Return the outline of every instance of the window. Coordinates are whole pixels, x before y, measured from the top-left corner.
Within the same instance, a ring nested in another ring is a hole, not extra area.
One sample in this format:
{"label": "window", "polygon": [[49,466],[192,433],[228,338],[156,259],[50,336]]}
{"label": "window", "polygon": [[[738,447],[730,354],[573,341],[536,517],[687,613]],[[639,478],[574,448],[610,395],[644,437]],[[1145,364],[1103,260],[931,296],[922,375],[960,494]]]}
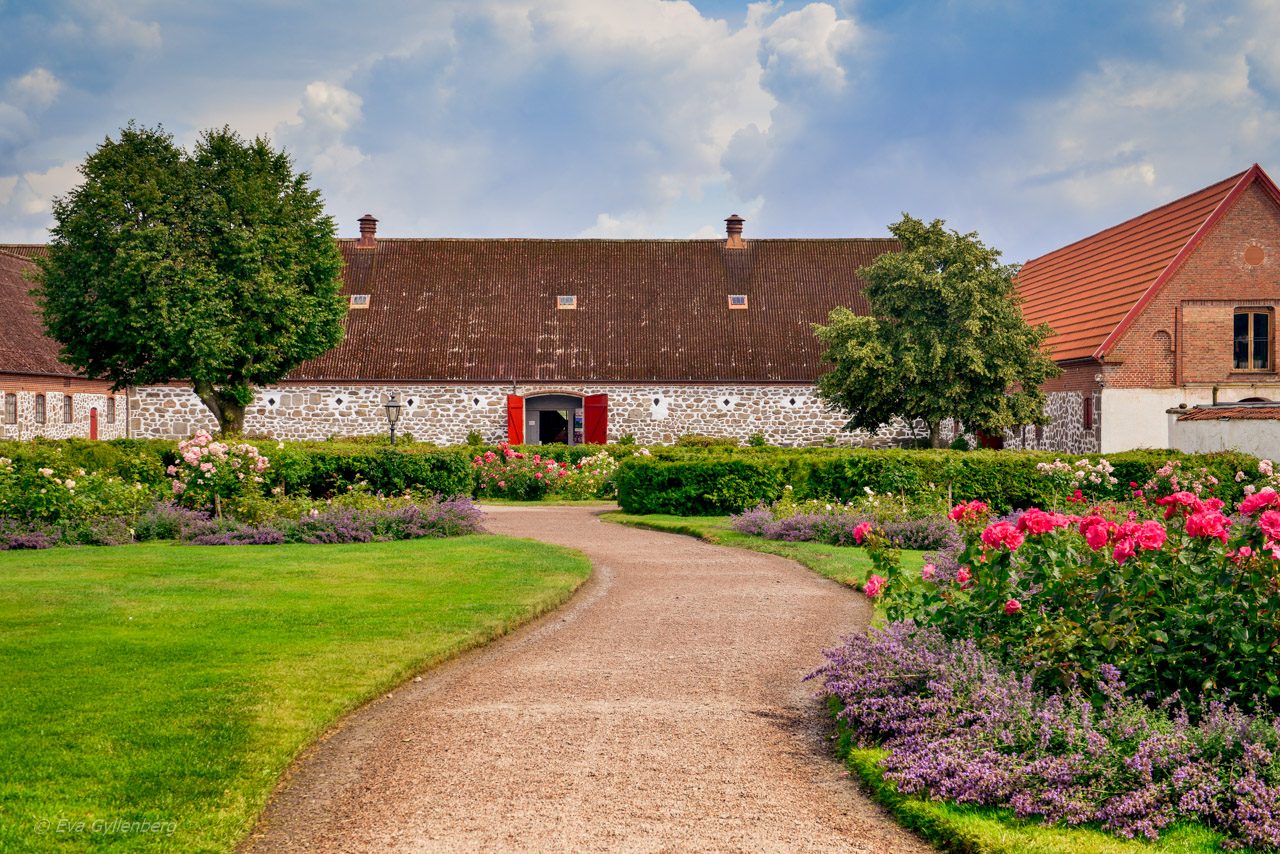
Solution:
{"label": "window", "polygon": [[1234,370],[1265,371],[1271,368],[1271,315],[1269,311],[1250,310],[1236,312],[1234,316],[1233,364]]}
{"label": "window", "polygon": [[17,424],[17,398],[16,394],[6,394],[0,393],[0,397],[3,401],[4,422],[8,424]]}
{"label": "window", "polygon": [[107,423],[115,423],[116,419],[116,401],[114,396],[107,396],[105,415]]}
{"label": "window", "polygon": [[351,294],[348,306],[352,309],[368,309],[370,302],[370,295],[366,294]]}
{"label": "window", "polygon": [[728,296],[728,305],[729,309],[736,309],[743,310],[748,308],[748,299],[747,295],[737,294]]}
{"label": "window", "polygon": [[1093,400],[1092,396],[1086,396],[1083,401],[1083,415],[1082,417],[1083,429],[1092,431],[1094,418],[1093,405]]}
{"label": "window", "polygon": [[577,300],[576,295],[559,295],[557,298],[557,309],[577,309]]}
{"label": "window", "polygon": [[46,397],[42,394],[37,394],[34,399],[35,417],[36,423],[41,424],[46,423]]}
{"label": "window", "polygon": [[63,394],[63,405],[62,409],[63,421],[66,425],[73,422],[73,400],[72,396],[68,394]]}

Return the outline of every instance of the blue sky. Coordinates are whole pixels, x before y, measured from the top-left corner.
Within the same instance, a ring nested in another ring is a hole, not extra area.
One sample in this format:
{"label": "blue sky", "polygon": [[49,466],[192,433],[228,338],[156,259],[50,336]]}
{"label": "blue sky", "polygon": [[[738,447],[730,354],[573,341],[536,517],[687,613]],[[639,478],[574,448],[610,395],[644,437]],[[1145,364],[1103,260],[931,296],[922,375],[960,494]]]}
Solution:
{"label": "blue sky", "polygon": [[357,216],[369,211],[380,219],[380,234],[395,236],[691,237],[721,235],[725,215],[741,213],[751,236],[878,236],[903,210],[980,236],[1019,262],[1240,171],[1255,161],[1280,174],[1280,4],[1262,0],[1210,2],[1014,2],[1010,0],[842,0],[742,3],[725,0],[380,0],[373,2],[106,0],[0,0],[0,241],[42,241],[50,219],[50,199],[76,183],[76,166],[93,147],[130,120],[163,125],[186,145],[204,128],[228,124],[246,134],[268,134],[314,176],[343,235],[355,235]]}

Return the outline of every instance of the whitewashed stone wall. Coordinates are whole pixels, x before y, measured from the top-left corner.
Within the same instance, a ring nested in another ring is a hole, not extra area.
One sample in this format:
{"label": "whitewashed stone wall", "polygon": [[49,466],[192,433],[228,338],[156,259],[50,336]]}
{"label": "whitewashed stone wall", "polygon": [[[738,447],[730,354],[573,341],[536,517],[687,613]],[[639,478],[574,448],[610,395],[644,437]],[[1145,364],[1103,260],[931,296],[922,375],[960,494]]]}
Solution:
{"label": "whitewashed stone wall", "polygon": [[103,393],[72,393],[73,408],[71,423],[66,423],[64,419],[63,400],[64,394],[60,392],[46,392],[45,424],[36,420],[36,392],[22,391],[8,393],[16,397],[16,423],[6,423],[5,401],[0,400],[0,439],[26,440],[39,437],[55,439],[72,438],[88,438],[90,431],[90,411],[96,407],[98,414],[98,438],[102,440],[126,437],[128,397],[122,393],[115,395],[115,422],[108,421],[107,403],[108,395]]}
{"label": "whitewashed stone wall", "polygon": [[[383,402],[395,390],[403,407],[397,431],[441,445],[462,443],[473,430],[491,444],[507,439],[506,394],[526,396],[549,393],[609,394],[609,440],[629,434],[640,444],[666,444],[685,434],[732,437],[744,440],[758,432],[774,445],[895,445],[922,434],[901,423],[874,433],[842,433],[843,417],[825,410],[812,386],[695,385],[640,386],[553,384],[511,385],[353,385],[289,386],[259,389],[246,412],[246,432],[281,439],[310,439],[387,433]],[[130,391],[130,435],[138,437],[182,438],[200,429],[216,430],[216,422],[189,387],[140,387]]]}
{"label": "whitewashed stone wall", "polygon": [[1046,396],[1045,414],[1052,419],[1050,424],[1043,426],[1037,439],[1037,427],[1027,426],[1014,428],[1005,432],[1005,449],[1015,449],[1059,451],[1071,454],[1095,454],[1100,452],[1100,441],[1103,413],[1099,395],[1093,395],[1093,428],[1087,431],[1083,425],[1083,411],[1084,393],[1077,391],[1049,392]]}

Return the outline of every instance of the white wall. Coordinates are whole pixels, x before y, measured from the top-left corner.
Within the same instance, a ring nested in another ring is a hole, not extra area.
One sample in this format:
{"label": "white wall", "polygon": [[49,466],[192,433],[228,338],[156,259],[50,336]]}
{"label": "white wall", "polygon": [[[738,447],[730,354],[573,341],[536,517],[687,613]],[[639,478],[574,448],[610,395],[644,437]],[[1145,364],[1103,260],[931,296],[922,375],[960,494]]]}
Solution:
{"label": "white wall", "polygon": [[1169,419],[1165,411],[1185,403],[1189,406],[1211,402],[1212,390],[1207,388],[1138,389],[1104,387],[1101,392],[1101,453],[1106,454],[1141,448],[1170,448]]}
{"label": "white wall", "polygon": [[1226,421],[1213,420],[1175,421],[1170,425],[1171,447],[1181,451],[1200,453],[1227,450],[1237,450],[1262,458],[1274,460],[1280,459],[1280,421],[1239,419]]}

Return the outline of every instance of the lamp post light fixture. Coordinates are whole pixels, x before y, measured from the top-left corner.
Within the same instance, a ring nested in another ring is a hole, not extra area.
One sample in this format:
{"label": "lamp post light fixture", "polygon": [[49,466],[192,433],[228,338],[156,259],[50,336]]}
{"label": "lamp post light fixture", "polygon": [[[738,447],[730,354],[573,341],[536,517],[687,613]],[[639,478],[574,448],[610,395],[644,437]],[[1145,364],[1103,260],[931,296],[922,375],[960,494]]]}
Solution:
{"label": "lamp post light fixture", "polygon": [[384,406],[390,430],[390,443],[394,446],[396,438],[396,426],[400,416],[401,409],[401,405],[398,401],[396,392],[392,392]]}

